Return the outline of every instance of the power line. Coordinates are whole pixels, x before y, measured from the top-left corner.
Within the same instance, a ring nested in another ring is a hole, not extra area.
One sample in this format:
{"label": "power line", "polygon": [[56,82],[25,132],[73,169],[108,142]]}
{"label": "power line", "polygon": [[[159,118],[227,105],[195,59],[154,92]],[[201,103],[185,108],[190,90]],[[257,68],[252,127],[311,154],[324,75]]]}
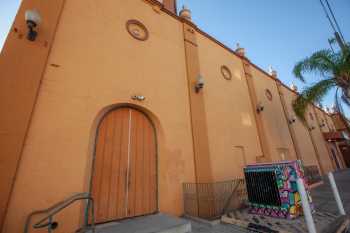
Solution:
{"label": "power line", "polygon": [[[322,6],[328,20],[331,25],[331,26],[334,31],[335,40],[336,40],[338,44],[342,51],[345,51],[347,48],[346,43],[343,36],[340,31],[340,28],[336,20],[333,12],[327,0],[325,0],[327,4],[328,8],[332,15],[334,22],[333,22],[330,17],[325,5],[324,4],[322,0],[320,0],[320,2]],[[334,24],[334,23],[336,24],[336,28]]]}
{"label": "power line", "polygon": [[320,2],[323,8],[327,18],[328,19],[330,23],[332,28],[333,28],[333,29],[336,34],[337,31],[333,23],[333,22],[329,16],[328,12],[322,0],[320,0]]}
{"label": "power line", "polygon": [[345,44],[345,40],[342,33],[337,21],[335,17],[332,9],[328,1],[329,0],[325,0],[325,1],[332,16],[334,22],[336,26],[343,41]]}

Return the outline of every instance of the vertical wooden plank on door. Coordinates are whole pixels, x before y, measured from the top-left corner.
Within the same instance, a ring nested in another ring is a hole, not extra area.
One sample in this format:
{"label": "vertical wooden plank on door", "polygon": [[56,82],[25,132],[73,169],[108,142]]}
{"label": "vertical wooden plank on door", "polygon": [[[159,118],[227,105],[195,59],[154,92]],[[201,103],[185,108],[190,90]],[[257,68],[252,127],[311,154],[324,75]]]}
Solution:
{"label": "vertical wooden plank on door", "polygon": [[96,142],[95,154],[94,171],[93,170],[94,173],[92,179],[92,185],[93,183],[92,190],[92,196],[94,197],[95,201],[96,208],[95,211],[95,215],[96,220],[101,218],[100,214],[99,205],[100,200],[99,191],[99,184],[102,178],[101,173],[102,173],[103,165],[103,158],[105,142],[106,132],[107,126],[105,121],[101,121],[98,131]]}
{"label": "vertical wooden plank on door", "polygon": [[114,218],[112,217],[117,216],[116,212],[116,208],[118,204],[117,201],[118,193],[118,179],[120,175],[119,172],[118,166],[120,162],[121,153],[121,147],[122,125],[123,119],[122,117],[123,111],[113,111],[111,114],[115,123],[114,128],[114,134],[113,145],[112,152],[111,150],[112,155],[110,163],[110,171],[111,169],[110,178],[109,188],[108,209],[108,214],[109,218]]}
{"label": "vertical wooden plank on door", "polygon": [[137,139],[138,143],[139,144],[135,145],[137,152],[137,157],[136,170],[134,171],[135,177],[136,188],[135,189],[135,215],[144,215],[143,208],[143,204],[144,204],[146,200],[145,199],[144,180],[146,179],[146,175],[144,172],[144,142],[145,120],[145,116],[142,114],[138,114],[138,119],[137,117],[138,122]]}
{"label": "vertical wooden plank on door", "polygon": [[111,168],[111,162],[113,153],[114,141],[114,133],[115,133],[114,129],[115,125],[114,116],[114,111],[106,116],[107,129],[106,130],[105,145],[103,159],[103,168],[101,174],[101,178],[99,192],[100,199],[99,202],[99,209],[102,222],[103,221],[107,221],[111,218],[108,215],[108,210],[110,193],[111,173],[112,173]]}
{"label": "vertical wooden plank on door", "polygon": [[130,172],[129,170],[130,178],[130,182],[128,196],[128,208],[129,216],[138,216],[152,213],[156,211],[156,192],[152,189],[156,190],[156,171],[149,171],[152,169],[156,169],[155,148],[156,147],[154,137],[154,130],[148,118],[143,114],[136,110],[132,110],[132,128],[131,133]]}
{"label": "vertical wooden plank on door", "polygon": [[151,182],[150,181],[152,178],[150,171],[151,161],[150,156],[152,156],[150,153],[150,147],[155,146],[150,144],[149,139],[149,138],[153,132],[152,128],[150,131],[150,125],[146,118],[144,124],[143,138],[144,150],[144,161],[142,165],[143,167],[144,172],[143,187],[143,196],[144,194],[143,201],[144,199],[142,208],[143,206],[142,212],[145,213],[150,213],[152,212],[150,206],[150,200],[151,196],[150,189]]}
{"label": "vertical wooden plank on door", "polygon": [[[108,113],[102,120],[99,127],[96,143],[95,160],[94,171],[92,183],[92,194],[95,200],[96,206],[96,223],[104,222],[126,217],[125,212],[119,213],[118,209],[123,208],[125,211],[125,181],[127,154],[127,149],[125,149],[125,143],[127,146],[129,133],[127,128],[129,123],[128,120],[128,109],[119,109]],[[123,170],[118,168],[124,168],[124,173]]]}
{"label": "vertical wooden plank on door", "polygon": [[130,217],[134,216],[134,204],[133,200],[134,200],[133,196],[134,192],[134,184],[135,186],[133,172],[135,169],[135,155],[136,151],[133,147],[133,141],[134,143],[136,139],[135,136],[135,132],[137,129],[136,123],[137,123],[134,115],[132,109],[130,109],[131,122],[130,125],[130,132],[129,139],[130,137],[129,144],[129,156],[128,158],[129,162],[127,170],[128,179],[127,188],[126,214],[129,218]]}
{"label": "vertical wooden plank on door", "polygon": [[107,138],[108,142],[106,146],[105,152],[105,154],[106,152],[104,164],[105,162],[105,168],[103,172],[105,173],[104,177],[103,188],[101,191],[107,193],[106,198],[104,198],[104,219],[107,221],[111,219],[111,217],[109,214],[109,208],[111,196],[111,188],[110,184],[112,183],[112,162],[114,154],[115,142],[115,128],[117,123],[114,118],[115,113],[117,112],[112,112],[110,115],[110,126],[108,130],[107,129],[107,134],[109,137]]}
{"label": "vertical wooden plank on door", "polygon": [[130,113],[129,109],[125,108],[121,109],[123,110],[121,118],[122,119],[121,124],[122,122],[121,129],[121,143],[120,154],[121,152],[120,162],[115,172],[118,172],[118,176],[117,197],[117,213],[116,215],[118,219],[127,217],[126,212],[126,198],[127,200],[126,193],[126,189],[127,187],[126,180],[128,165],[128,155],[130,128]]}
{"label": "vertical wooden plank on door", "polygon": [[148,135],[149,133],[148,140],[150,147],[149,145],[150,174],[149,179],[150,177],[150,184],[149,188],[150,198],[150,206],[149,213],[153,213],[157,211],[157,166],[156,137],[154,129],[150,122],[149,121],[148,128]]}
{"label": "vertical wooden plank on door", "polygon": [[124,173],[119,169],[125,165],[121,166],[122,163],[126,164],[125,163],[127,155],[127,150],[123,149],[127,143],[127,140],[125,140],[125,134],[127,137],[128,131],[128,114],[127,109],[119,109],[121,110],[111,112],[115,124],[114,129],[114,141],[113,145],[111,162],[110,163],[111,171],[109,187],[109,191],[108,212],[109,219],[120,218],[125,217],[119,214],[118,209],[121,206],[123,206],[123,201],[119,201],[121,195],[124,196],[126,191],[120,188],[125,187],[121,183],[124,178]]}
{"label": "vertical wooden plank on door", "polygon": [[142,154],[142,124],[142,116],[139,112],[135,110],[131,110],[132,112],[132,122],[131,133],[130,150],[131,148],[130,155],[130,167],[129,165],[130,182],[128,196],[128,212],[129,216],[137,216],[142,214],[138,211],[138,207],[140,200],[142,203],[142,197],[140,193],[140,173],[142,176],[142,171],[140,170],[140,166]]}

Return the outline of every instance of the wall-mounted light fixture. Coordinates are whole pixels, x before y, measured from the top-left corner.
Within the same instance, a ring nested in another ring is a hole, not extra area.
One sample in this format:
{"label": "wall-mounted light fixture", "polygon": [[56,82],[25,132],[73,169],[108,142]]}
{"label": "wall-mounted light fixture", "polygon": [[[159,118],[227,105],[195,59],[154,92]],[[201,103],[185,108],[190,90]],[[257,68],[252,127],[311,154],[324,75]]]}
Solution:
{"label": "wall-mounted light fixture", "polygon": [[38,33],[35,31],[35,27],[37,27],[41,22],[41,17],[38,11],[34,9],[35,10],[27,10],[25,13],[25,18],[28,29],[27,39],[30,41],[35,41],[36,38]]}
{"label": "wall-mounted light fixture", "polygon": [[264,106],[260,103],[258,103],[256,109],[256,110],[258,114],[264,110]]}
{"label": "wall-mounted light fixture", "polygon": [[144,101],[146,99],[145,96],[141,95],[133,95],[131,98],[134,100],[140,101]]}
{"label": "wall-mounted light fixture", "polygon": [[197,94],[204,86],[204,80],[202,76],[200,75],[198,75],[197,78],[195,86],[195,90]]}
{"label": "wall-mounted light fixture", "polygon": [[309,129],[311,131],[315,129],[315,127],[314,126],[310,126]]}
{"label": "wall-mounted light fixture", "polygon": [[296,118],[294,117],[292,117],[288,120],[289,124],[292,124],[296,122]]}

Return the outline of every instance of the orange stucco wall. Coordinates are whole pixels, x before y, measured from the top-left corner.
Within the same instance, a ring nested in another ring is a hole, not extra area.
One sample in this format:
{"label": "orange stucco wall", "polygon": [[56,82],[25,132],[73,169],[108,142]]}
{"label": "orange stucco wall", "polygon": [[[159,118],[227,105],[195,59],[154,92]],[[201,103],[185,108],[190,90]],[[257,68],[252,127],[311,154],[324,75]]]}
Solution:
{"label": "orange stucco wall", "polygon": [[[45,72],[29,132],[25,145],[3,232],[18,232],[22,230],[25,218],[31,211],[48,207],[75,192],[88,191],[94,137],[98,119],[107,106],[121,104],[133,104],[146,111],[156,124],[158,143],[159,205],[161,211],[176,214],[182,214],[182,182],[194,182],[193,154],[185,63],[182,24],[178,21],[162,12],[158,13],[147,4],[140,1],[121,1],[107,0],[102,2],[73,0],[66,2],[55,40]],[[77,229],[81,215],[79,207],[72,207],[58,217],[63,224],[56,232],[72,232]],[[144,42],[133,39],[125,30],[125,22],[130,19],[139,19],[150,31],[150,38]],[[143,95],[147,98],[144,102],[134,102],[130,97],[136,94]]]}
{"label": "orange stucco wall", "polygon": [[[257,69],[253,67],[252,71],[254,83],[258,99],[258,103],[264,106],[264,110],[260,113],[263,122],[264,128],[266,135],[270,153],[271,153],[270,158],[271,156],[272,161],[291,160],[296,159],[296,155],[290,133],[288,129],[288,123],[283,111],[283,107],[281,103],[276,84],[276,81],[272,79]],[[272,99],[270,101],[265,94],[268,89],[272,95]]]}
{"label": "orange stucco wall", "polygon": [[332,117],[328,114],[324,113],[325,117],[326,123],[330,131],[335,131],[337,130],[335,126],[335,122],[334,124]]}
{"label": "orange stucco wall", "polygon": [[306,120],[308,124],[308,125],[312,130],[310,131],[311,133],[312,138],[315,144],[316,149],[319,157],[320,164],[324,173],[327,173],[334,170],[333,169],[332,163],[331,161],[329,152],[322,133],[321,128],[315,114],[315,107],[309,106],[308,110],[306,112]]}
{"label": "orange stucco wall", "polygon": [[[12,191],[13,183],[16,178],[16,172],[20,160],[24,142],[32,115],[44,69],[45,69],[47,59],[53,40],[57,24],[64,1],[62,0],[49,1],[51,2],[36,0],[23,1],[12,26],[0,55],[0,106],[1,110],[0,119],[0,232],[6,211],[10,195]],[[41,12],[43,20],[38,30],[39,34],[35,43],[26,40],[27,28],[24,17],[26,9],[35,8]]]}
{"label": "orange stucco wall", "polygon": [[[205,81],[205,86],[203,92],[206,111],[212,169],[215,181],[229,180],[243,175],[243,167],[248,163],[256,163],[256,157],[262,154],[261,153],[255,121],[242,65],[241,59],[221,47],[217,44],[202,35],[197,36],[201,74]],[[225,80],[221,73],[221,66],[226,65],[230,70],[232,74],[232,80]]]}
{"label": "orange stucco wall", "polygon": [[316,107],[314,108],[316,117],[318,122],[318,124],[322,133],[326,132],[330,132],[331,131],[329,127],[328,126],[326,119],[325,113]]}
{"label": "orange stucco wall", "polygon": [[[332,170],[336,169],[337,167],[335,159],[338,161],[340,168],[344,168],[345,166],[343,162],[340,150],[338,148],[334,142],[326,142],[326,146],[328,150],[329,160],[330,161],[332,166],[331,165]],[[319,127],[322,133],[326,133],[332,131],[334,131],[333,124],[328,122],[330,121],[327,119],[327,115],[322,111],[318,108],[316,107],[314,108],[316,119],[317,117]],[[336,158],[333,157],[331,149],[335,154]]]}
{"label": "orange stucco wall", "polygon": [[[293,113],[291,104],[296,95],[285,87],[281,88],[286,108],[283,107],[275,80],[254,66],[249,69],[251,82],[247,83],[247,70],[243,68],[242,58],[201,32],[194,25],[167,14],[155,3],[152,7],[151,1],[93,0],[70,0],[65,3],[47,63],[41,66],[33,64],[29,67],[22,64],[24,71],[36,66],[34,77],[38,80],[40,68],[43,74],[37,99],[32,101],[35,105],[24,147],[2,233],[19,232],[23,229],[25,218],[31,211],[47,207],[77,192],[89,192],[94,142],[97,126],[103,114],[113,107],[128,105],[144,111],[152,120],[156,127],[158,147],[158,205],[160,211],[177,215],[183,214],[182,183],[205,180],[222,181],[242,176],[242,169],[245,164],[258,162],[263,154],[263,149],[271,154],[263,156],[270,161],[291,160],[296,159],[296,144],[301,152],[301,157],[306,165],[317,165],[317,155],[321,157],[323,170],[332,171],[330,158],[318,124],[308,119],[308,124],[316,127],[311,132],[298,120],[292,125],[297,143],[293,143],[287,117]],[[78,228],[82,221],[81,205],[74,205],[56,218],[62,223],[57,232],[72,232]],[[125,23],[131,19],[140,20],[149,31],[149,38],[145,41],[136,40],[126,30]],[[200,74],[205,80],[204,88],[198,93],[194,93],[195,78]],[[12,46],[21,50],[21,45],[11,33],[8,42],[4,47],[4,51]],[[252,100],[252,90],[255,98],[264,106],[264,110],[256,118],[256,108]],[[222,65],[228,66],[232,74],[232,80],[224,79],[220,70]],[[146,99],[142,101],[131,100],[132,95],[143,95]],[[267,100],[266,89],[271,92],[272,100]],[[9,66],[13,66],[13,61],[7,60]],[[38,46],[39,40],[31,46]],[[186,33],[193,30],[192,35]],[[12,95],[7,91],[7,97]],[[1,118],[1,123],[7,122]]]}
{"label": "orange stucco wall", "polygon": [[296,94],[285,87],[283,86],[281,89],[283,96],[285,100],[287,109],[288,109],[289,117],[291,119],[295,119],[295,122],[291,124],[291,126],[294,130],[296,137],[296,147],[298,147],[300,152],[300,157],[304,164],[305,165],[318,165],[317,157],[308,130],[307,126],[297,118],[293,110],[292,105],[293,100],[296,98]]}
{"label": "orange stucco wall", "polygon": [[203,91],[196,90],[196,85],[200,72],[199,56],[198,52],[197,35],[198,33],[194,30],[195,26],[189,21],[184,21],[183,27],[185,50],[185,56],[187,72],[188,88],[192,128],[194,155],[195,164],[196,182],[212,182],[213,179],[210,156],[207,125],[205,103]]}

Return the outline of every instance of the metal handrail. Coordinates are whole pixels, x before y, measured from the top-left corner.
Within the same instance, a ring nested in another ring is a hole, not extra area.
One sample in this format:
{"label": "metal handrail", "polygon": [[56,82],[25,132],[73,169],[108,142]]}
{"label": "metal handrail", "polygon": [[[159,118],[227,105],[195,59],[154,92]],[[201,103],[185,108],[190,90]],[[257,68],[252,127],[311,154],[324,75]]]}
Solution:
{"label": "metal handrail", "polygon": [[52,222],[52,220],[53,216],[73,203],[79,200],[88,200],[89,202],[87,206],[87,210],[85,214],[85,219],[84,223],[83,230],[86,230],[88,226],[88,213],[91,202],[91,226],[92,232],[95,232],[94,215],[94,202],[92,196],[88,193],[78,193],[62,201],[57,203],[50,207],[46,209],[34,211],[28,215],[27,219],[25,224],[24,233],[28,233],[31,220],[31,219],[34,215],[45,214],[47,214],[46,215],[34,224],[31,226],[34,228],[39,228],[48,227],[48,232],[50,232],[58,226],[58,222]]}

